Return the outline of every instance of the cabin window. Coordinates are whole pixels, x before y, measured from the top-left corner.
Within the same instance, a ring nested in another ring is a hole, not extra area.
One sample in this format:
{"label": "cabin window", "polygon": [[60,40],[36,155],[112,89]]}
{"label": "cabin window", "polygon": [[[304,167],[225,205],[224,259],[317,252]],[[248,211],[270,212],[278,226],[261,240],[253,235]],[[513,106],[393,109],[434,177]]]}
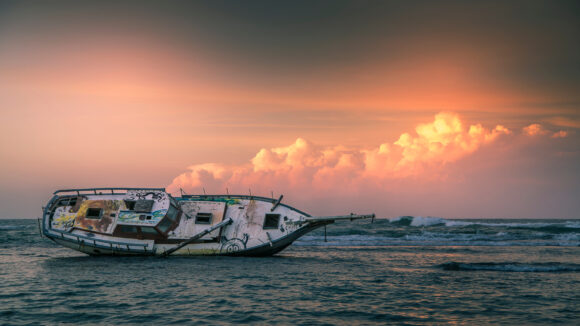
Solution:
{"label": "cabin window", "polygon": [[102,214],[102,208],[89,208],[87,209],[86,218],[96,219],[100,219]]}
{"label": "cabin window", "polygon": [[135,208],[136,201],[130,200],[125,200],[125,205],[127,208],[127,210],[129,210],[133,211]]}
{"label": "cabin window", "polygon": [[177,216],[178,210],[174,206],[170,205],[168,212],[166,215],[170,219],[174,222]]}
{"label": "cabin window", "polygon": [[263,229],[277,229],[279,224],[280,214],[266,214],[263,226]]}
{"label": "cabin window", "polygon": [[195,223],[198,224],[211,224],[212,217],[212,213],[207,213],[199,212],[196,214],[196,218]]}
{"label": "cabin window", "polygon": [[172,226],[173,222],[171,219],[167,218],[164,218],[157,226],[157,227],[162,233],[166,233],[169,229]]}
{"label": "cabin window", "polygon": [[141,227],[141,231],[143,234],[147,234],[158,235],[158,232],[155,228],[151,227]]}
{"label": "cabin window", "polygon": [[119,228],[120,231],[124,233],[138,233],[137,228],[136,226],[122,225]]}

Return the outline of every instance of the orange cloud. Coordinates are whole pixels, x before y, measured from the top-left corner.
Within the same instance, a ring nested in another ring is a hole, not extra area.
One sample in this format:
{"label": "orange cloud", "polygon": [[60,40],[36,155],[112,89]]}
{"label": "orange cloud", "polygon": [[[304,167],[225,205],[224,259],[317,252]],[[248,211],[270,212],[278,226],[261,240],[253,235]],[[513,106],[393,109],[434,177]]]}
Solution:
{"label": "orange cloud", "polygon": [[545,135],[549,132],[546,130],[545,130],[543,126],[539,124],[535,123],[528,126],[527,126],[522,129],[524,134],[530,136]]}
{"label": "orange cloud", "polygon": [[439,162],[443,163],[452,162],[476,150],[483,144],[493,142],[499,135],[511,133],[508,129],[500,125],[496,126],[493,130],[488,130],[484,128],[479,124],[465,128],[457,115],[450,113],[441,113],[436,115],[433,122],[419,125],[415,129],[417,136],[412,136],[408,133],[402,134],[399,139],[393,144],[402,148],[402,158],[397,165],[400,167],[405,167],[411,164],[419,162]]}
{"label": "orange cloud", "polygon": [[555,132],[549,130],[545,128],[541,125],[536,123],[528,125],[522,129],[524,135],[531,136],[544,136],[550,134],[551,134],[551,138],[564,138],[568,136],[568,132],[564,130],[560,130]]}
{"label": "orange cloud", "polygon": [[580,121],[564,117],[554,117],[549,119],[546,121],[556,126],[565,127],[576,128],[580,128]]}
{"label": "orange cloud", "polygon": [[551,137],[554,138],[563,138],[567,137],[568,133],[565,131],[561,130],[559,131],[554,133]]}
{"label": "orange cloud", "polygon": [[190,166],[188,171],[176,177],[168,188],[169,192],[178,192],[180,188],[190,191],[199,192],[202,187],[215,190],[237,189],[244,191],[249,187],[259,192],[266,193],[273,188],[308,193],[331,190],[335,193],[349,194],[370,183],[379,183],[383,180],[421,175],[426,171],[432,171],[448,163],[456,161],[476,151],[483,145],[492,143],[502,135],[506,135],[511,133],[508,129],[500,125],[490,130],[478,124],[465,127],[458,116],[452,113],[441,113],[436,115],[432,122],[418,125],[415,129],[415,134],[404,133],[393,143],[385,143],[371,149],[349,148],[343,146],[321,147],[299,138],[289,146],[260,150],[247,164],[232,166],[220,164],[202,164]]}

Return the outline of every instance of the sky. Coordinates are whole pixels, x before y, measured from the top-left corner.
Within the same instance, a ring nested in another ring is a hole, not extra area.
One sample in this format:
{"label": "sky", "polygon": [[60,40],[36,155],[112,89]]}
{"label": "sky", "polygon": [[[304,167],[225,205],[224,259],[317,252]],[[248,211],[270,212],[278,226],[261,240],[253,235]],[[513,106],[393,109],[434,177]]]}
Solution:
{"label": "sky", "polygon": [[414,215],[453,218],[580,218],[580,3],[571,1],[163,1],[0,1],[0,218],[35,218],[56,189],[92,187],[164,187],[172,193],[234,193],[284,197],[284,202],[315,215],[375,213],[380,217]]}

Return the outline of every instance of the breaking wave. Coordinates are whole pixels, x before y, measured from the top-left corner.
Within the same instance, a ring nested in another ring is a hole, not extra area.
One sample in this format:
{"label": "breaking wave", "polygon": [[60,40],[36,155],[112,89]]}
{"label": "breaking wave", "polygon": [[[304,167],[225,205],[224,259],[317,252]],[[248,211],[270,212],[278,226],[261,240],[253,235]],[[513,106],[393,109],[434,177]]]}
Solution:
{"label": "breaking wave", "polygon": [[409,216],[400,216],[400,217],[389,219],[389,222],[397,225],[408,226],[416,226],[414,227],[423,226],[428,226],[446,224],[444,219],[436,217],[423,217],[419,216],[415,217]]}
{"label": "breaking wave", "polygon": [[556,220],[552,221],[542,220],[509,220],[505,219],[499,220],[492,220],[488,219],[484,220],[461,220],[445,219],[438,217],[404,216],[399,216],[399,217],[388,219],[388,221],[392,224],[404,226],[416,226],[414,227],[424,226],[443,225],[451,227],[464,226],[490,226],[516,228],[528,228],[552,230],[555,231],[571,229],[580,229],[580,220]]}
{"label": "breaking wave", "polygon": [[403,216],[390,219],[378,219],[372,225],[367,221],[348,223],[338,222],[328,227],[326,238],[323,230],[319,230],[305,236],[297,241],[295,245],[304,246],[398,246],[404,245],[421,246],[447,246],[460,245],[483,246],[580,246],[580,220],[453,220],[436,217]]}
{"label": "breaking wave", "polygon": [[546,263],[520,263],[516,262],[494,263],[491,262],[477,263],[450,262],[435,266],[444,270],[455,271],[490,271],[513,272],[580,272],[580,264],[558,263],[554,262]]}

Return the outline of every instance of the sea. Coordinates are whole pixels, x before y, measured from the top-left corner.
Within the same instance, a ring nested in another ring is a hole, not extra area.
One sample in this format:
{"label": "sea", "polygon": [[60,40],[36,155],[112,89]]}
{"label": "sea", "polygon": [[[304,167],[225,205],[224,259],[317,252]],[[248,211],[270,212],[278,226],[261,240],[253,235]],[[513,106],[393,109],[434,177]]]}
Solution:
{"label": "sea", "polygon": [[0,325],[46,325],[69,324],[96,325],[213,325],[249,324],[266,325],[507,325],[580,325],[580,220],[500,220],[496,219],[464,220],[409,216],[371,221],[340,222],[306,235],[278,255],[263,258],[233,257],[92,257],[59,246],[40,236],[37,220],[0,220]]}

